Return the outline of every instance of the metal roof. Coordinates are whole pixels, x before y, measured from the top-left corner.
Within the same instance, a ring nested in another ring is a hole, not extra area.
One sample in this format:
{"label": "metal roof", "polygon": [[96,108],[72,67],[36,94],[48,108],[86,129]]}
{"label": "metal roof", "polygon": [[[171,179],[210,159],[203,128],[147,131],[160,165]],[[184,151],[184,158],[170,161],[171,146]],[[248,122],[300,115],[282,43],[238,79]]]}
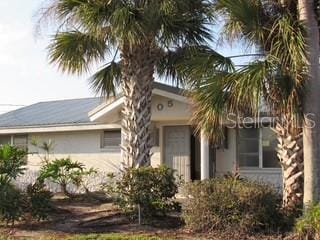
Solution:
{"label": "metal roof", "polygon": [[[52,125],[63,125],[86,124],[95,124],[90,121],[88,114],[90,111],[102,104],[105,99],[102,97],[97,97],[95,98],[90,98],[76,99],[41,102],[15,110],[4,114],[0,115],[0,128],[30,127],[36,127]],[[182,93],[182,89],[157,82],[152,87],[162,90],[181,95]]]}
{"label": "metal roof", "polygon": [[172,86],[158,82],[154,82],[153,84],[153,88],[159,89],[165,91],[173,93],[179,95],[183,95],[183,93],[187,90],[185,90],[181,88]]}
{"label": "metal roof", "polygon": [[90,123],[90,120],[88,116],[88,112],[103,102],[103,98],[84,98],[82,99],[77,99],[54,101],[45,102],[41,102],[25,107],[0,115],[0,128],[4,128],[30,126],[52,125],[63,124],[79,124]]}

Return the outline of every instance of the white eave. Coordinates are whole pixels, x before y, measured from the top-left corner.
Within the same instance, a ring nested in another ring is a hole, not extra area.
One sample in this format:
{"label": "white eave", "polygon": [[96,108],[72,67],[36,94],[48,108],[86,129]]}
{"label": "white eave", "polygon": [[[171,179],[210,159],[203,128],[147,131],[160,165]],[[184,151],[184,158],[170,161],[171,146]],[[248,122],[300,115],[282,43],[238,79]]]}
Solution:
{"label": "white eave", "polygon": [[[113,102],[111,103],[104,103],[100,105],[91,111],[90,111],[88,115],[91,121],[93,122],[98,120],[102,117],[106,115],[122,105],[124,100],[124,97],[120,97]],[[175,100],[185,103],[191,104],[187,97],[181,95],[155,88],[154,88],[152,92],[152,94],[161,96]]]}
{"label": "white eave", "polygon": [[169,98],[175,100],[186,103],[190,103],[190,102],[187,97],[183,96],[182,95],[173,93],[159,89],[155,88],[152,92],[153,94]]}
{"label": "white eave", "polygon": [[122,105],[124,99],[122,96],[111,103],[104,103],[100,105],[88,113],[88,114],[90,121],[94,122],[95,121],[109,112],[114,109]]}

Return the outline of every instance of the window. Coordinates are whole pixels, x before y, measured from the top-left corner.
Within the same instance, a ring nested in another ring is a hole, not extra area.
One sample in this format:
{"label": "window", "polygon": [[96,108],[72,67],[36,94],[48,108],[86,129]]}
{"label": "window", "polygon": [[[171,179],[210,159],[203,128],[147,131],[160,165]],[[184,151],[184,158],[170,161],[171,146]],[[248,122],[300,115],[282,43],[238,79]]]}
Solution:
{"label": "window", "polygon": [[280,168],[276,152],[276,148],[277,142],[275,135],[270,128],[247,128],[245,129],[239,129],[239,140],[238,150],[239,162],[239,166],[243,168]]}
{"label": "window", "polygon": [[11,144],[11,136],[9,135],[1,135],[0,138],[0,145]]}
{"label": "window", "polygon": [[28,145],[27,139],[27,135],[16,135],[14,136],[13,137],[13,145],[19,148],[23,149],[27,149]]}
{"label": "window", "polygon": [[265,159],[262,163],[263,163],[263,168],[267,168],[280,167],[280,166],[276,151],[277,144],[277,140],[273,131],[269,128],[263,128],[261,129],[262,135],[262,158]]}
{"label": "window", "polygon": [[154,147],[158,147],[159,145],[159,128],[154,127],[154,128],[151,129],[150,135],[151,141],[151,145]]}
{"label": "window", "polygon": [[1,136],[0,137],[0,145],[8,144],[12,144],[17,147],[23,149],[27,149],[28,145],[28,139],[27,141],[28,136],[26,135],[3,135]]}
{"label": "window", "polygon": [[102,147],[106,149],[119,149],[120,151],[121,137],[121,131],[120,129],[118,130],[108,130],[104,131],[102,142]]}
{"label": "window", "polygon": [[258,129],[250,128],[252,129],[240,129],[239,132],[239,163],[240,167],[259,167],[259,133]]}

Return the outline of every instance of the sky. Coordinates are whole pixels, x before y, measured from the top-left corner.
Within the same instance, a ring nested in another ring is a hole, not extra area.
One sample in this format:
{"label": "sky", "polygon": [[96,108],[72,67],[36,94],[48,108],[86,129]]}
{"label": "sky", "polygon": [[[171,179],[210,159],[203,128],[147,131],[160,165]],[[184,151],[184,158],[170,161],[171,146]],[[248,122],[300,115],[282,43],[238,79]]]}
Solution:
{"label": "sky", "polygon": [[46,48],[49,42],[49,33],[44,33],[40,36],[36,34],[35,28],[37,21],[36,14],[44,0],[0,0],[0,71],[1,75],[0,82],[0,113],[14,109],[16,106],[2,106],[7,104],[20,105],[27,105],[42,101],[88,97],[95,95],[89,88],[87,81],[88,76],[73,76],[60,73],[55,66],[49,65],[47,58],[47,53]]}
{"label": "sky", "polygon": [[[46,47],[48,46],[50,37],[49,33],[42,32],[41,36],[35,34],[35,28],[37,21],[37,13],[44,1],[42,0],[0,0],[0,77],[0,114],[13,109],[38,102],[63,99],[81,98],[95,96],[94,92],[90,90],[87,79],[90,75],[82,76],[77,76],[60,73],[56,67],[48,63]],[[219,47],[219,51],[227,55],[233,55],[240,51],[239,48],[232,49],[229,47]]]}

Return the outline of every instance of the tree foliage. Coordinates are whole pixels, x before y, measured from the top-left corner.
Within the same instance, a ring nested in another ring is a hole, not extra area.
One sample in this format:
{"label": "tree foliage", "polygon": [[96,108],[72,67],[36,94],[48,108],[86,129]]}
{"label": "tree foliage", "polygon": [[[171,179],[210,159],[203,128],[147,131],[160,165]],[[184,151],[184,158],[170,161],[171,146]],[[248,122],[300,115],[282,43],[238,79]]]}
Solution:
{"label": "tree foliage", "polygon": [[[90,66],[102,63],[102,67],[90,79],[91,86],[97,92],[105,94],[114,94],[115,87],[119,85],[119,79],[121,75],[121,53],[124,45],[132,46],[141,44],[147,39],[152,39],[155,49],[158,49],[159,61],[156,65],[162,63],[162,69],[159,73],[164,73],[164,68],[170,68],[175,60],[183,61],[183,54],[187,53],[190,47],[204,46],[208,47],[208,42],[212,41],[212,33],[209,27],[214,21],[212,9],[212,1],[204,0],[191,0],[139,1],[121,0],[101,1],[51,0],[39,12],[39,29],[46,23],[52,24],[57,30],[48,48],[50,62],[57,65],[60,71],[80,74],[89,70]],[[215,52],[218,58],[225,59],[221,55]],[[170,77],[176,77],[175,75],[170,73]],[[164,61],[168,64],[163,65]]]}
{"label": "tree foliage", "polygon": [[46,190],[44,186],[36,183],[28,187],[27,192],[24,192],[15,186],[14,181],[25,173],[27,161],[27,151],[10,145],[1,145],[0,148],[0,220],[4,220],[7,224],[11,223],[12,224],[29,214],[38,220],[41,220],[47,218],[50,210],[50,201],[52,196],[50,192]]}
{"label": "tree foliage", "polygon": [[25,171],[27,162],[26,159],[27,152],[26,151],[10,145],[3,145],[1,146],[0,147],[0,181],[6,181],[10,182],[11,180],[15,179]]}
{"label": "tree foliage", "polygon": [[254,60],[250,61],[247,65],[224,71],[220,69],[209,69],[198,74],[191,75],[191,79],[198,80],[193,97],[195,104],[195,109],[193,119],[198,122],[198,126],[207,130],[209,136],[221,137],[222,131],[221,127],[229,112],[239,116],[248,115],[257,116],[262,111],[261,106],[265,106],[263,111],[279,115],[290,112],[292,116],[299,120],[302,113],[301,110],[304,93],[304,85],[306,61],[305,38],[305,32],[302,23],[298,21],[297,11],[292,11],[289,1],[268,1],[218,0],[214,6],[215,10],[219,12],[225,21],[223,28],[224,38],[230,42],[241,40],[245,45],[254,46],[258,51]]}
{"label": "tree foliage", "polygon": [[131,213],[136,214],[138,210],[138,206],[140,206],[142,216],[148,218],[156,216],[160,214],[165,214],[177,208],[179,204],[173,200],[178,190],[177,180],[175,177],[175,171],[165,166],[161,166],[158,168],[146,167],[142,167],[138,169],[131,168],[126,170],[119,176],[111,176],[109,183],[104,186],[105,190],[112,196],[113,196],[120,208],[125,211]]}

